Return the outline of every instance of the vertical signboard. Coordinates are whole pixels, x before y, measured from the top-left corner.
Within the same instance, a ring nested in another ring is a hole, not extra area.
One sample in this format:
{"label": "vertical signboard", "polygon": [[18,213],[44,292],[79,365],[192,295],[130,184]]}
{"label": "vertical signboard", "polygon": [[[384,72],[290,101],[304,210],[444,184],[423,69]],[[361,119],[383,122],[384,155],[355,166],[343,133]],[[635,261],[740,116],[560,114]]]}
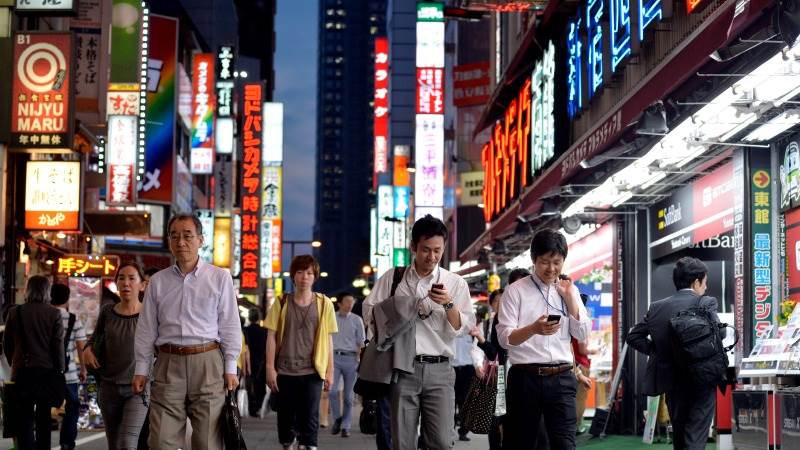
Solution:
{"label": "vertical signboard", "polygon": [[761,152],[750,152],[750,213],[752,240],[752,250],[751,259],[752,263],[753,315],[753,332],[758,335],[773,324],[772,259],[772,224],[773,218],[772,207],[770,162],[769,155]]}
{"label": "vertical signboard", "polygon": [[[142,23],[142,2],[138,0],[112,0],[111,39],[111,51],[109,81],[113,83],[138,83],[140,79],[140,39]],[[159,39],[151,34],[150,44],[158,45]]]}
{"label": "vertical signboard", "polygon": [[243,292],[252,293],[259,293],[260,257],[261,206],[262,196],[261,188],[262,168],[262,130],[263,85],[259,83],[247,83],[243,85],[242,126],[242,135],[241,210],[241,228],[240,287]]}
{"label": "vertical signboard", "polygon": [[263,157],[264,165],[271,165],[273,166],[282,164],[283,160],[283,120],[284,108],[282,103],[266,102],[263,106]]}
{"label": "vertical signboard", "polygon": [[233,174],[234,166],[233,162],[227,159],[217,161],[214,166],[214,206],[215,216],[220,217],[227,217],[231,215],[231,211],[233,207]]}
{"label": "vertical signboard", "polygon": [[235,51],[233,47],[229,46],[219,46],[216,57],[216,122],[214,128],[214,145],[217,154],[229,154],[233,153],[234,141],[233,98],[234,81],[233,77],[234,57]]}
{"label": "vertical signboard", "polygon": [[131,115],[114,115],[108,117],[108,125],[106,147],[106,163],[108,170],[106,184],[106,204],[110,206],[133,206],[136,202],[136,171],[137,141],[137,116]]}
{"label": "vertical signboard", "polygon": [[374,162],[373,189],[378,185],[378,174],[388,172],[388,135],[389,113],[389,99],[388,95],[389,81],[389,46],[387,37],[375,37],[375,50],[374,99]]}
{"label": "vertical signboard", "polygon": [[148,79],[145,158],[145,171],[139,192],[139,200],[143,201],[168,204],[173,202],[173,181],[175,157],[176,83],[178,31],[178,21],[173,18],[151,15],[149,22]]}
{"label": "vertical signboard", "polygon": [[100,0],[82,0],[79,5],[77,17],[70,19],[70,30],[74,32],[76,41],[75,56],[75,81],[74,85],[76,110],[81,111],[98,111],[98,101],[100,97],[99,81],[101,54],[103,50],[101,45],[102,33],[102,19],[104,2]]}
{"label": "vertical signboard", "polygon": [[215,217],[214,222],[213,257],[213,264],[218,267],[227,268],[231,267],[231,217]]}
{"label": "vertical signboard", "polygon": [[[271,278],[273,275],[273,261],[278,258],[280,251],[278,251],[278,255],[273,255],[273,250],[276,246],[280,250],[280,239],[282,203],[282,168],[278,166],[263,166],[262,187],[262,227],[261,244],[262,248],[261,263],[261,278]],[[277,246],[272,240],[277,237]]]}
{"label": "vertical signboard", "polygon": [[71,148],[72,143],[71,138],[73,118],[72,85],[73,80],[72,69],[72,52],[73,42],[71,33],[20,33],[13,36],[13,59],[11,125],[11,146],[27,148]]}
{"label": "vertical signboard", "polygon": [[393,222],[386,219],[391,219],[394,213],[393,198],[393,188],[389,185],[379,185],[377,193],[378,197],[377,210],[377,271],[376,276],[379,277],[392,267],[393,253]]}
{"label": "vertical signboard", "polygon": [[445,94],[443,82],[445,31],[443,4],[436,2],[419,2],[417,6],[417,15],[416,32],[417,37],[416,54],[416,72],[417,76],[416,91],[415,145],[417,170],[414,191],[416,218],[429,213],[440,218],[443,214],[444,198],[444,103]]}
{"label": "vertical signboard", "polygon": [[214,55],[209,53],[194,54],[192,75],[193,85],[193,115],[191,137],[190,170],[191,174],[211,174],[214,160],[213,135],[214,123],[214,112],[215,106],[213,89],[214,83]]}
{"label": "vertical signboard", "polygon": [[[744,150],[735,150],[733,156],[733,172],[734,236],[734,307],[735,329],[746,331],[745,322],[748,330],[750,321],[745,319],[745,232],[746,220],[744,207],[746,190],[745,181],[747,177],[745,173],[745,155]],[[737,342],[735,353],[735,365],[739,367],[743,356],[745,336]],[[751,345],[748,343],[748,350]]]}
{"label": "vertical signboard", "polygon": [[215,219],[213,210],[207,209],[196,209],[195,214],[201,222],[203,233],[203,243],[199,251],[200,258],[205,262],[212,263],[214,259],[215,225]]}
{"label": "vertical signboard", "polygon": [[26,166],[25,193],[25,228],[35,230],[80,230],[81,176],[81,163],[77,161],[27,161]]}

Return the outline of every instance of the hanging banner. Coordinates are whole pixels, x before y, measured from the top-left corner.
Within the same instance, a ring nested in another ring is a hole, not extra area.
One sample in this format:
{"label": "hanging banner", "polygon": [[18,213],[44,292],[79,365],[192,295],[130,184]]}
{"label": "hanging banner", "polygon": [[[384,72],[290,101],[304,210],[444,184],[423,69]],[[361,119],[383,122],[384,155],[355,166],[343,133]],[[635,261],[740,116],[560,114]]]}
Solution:
{"label": "hanging banner", "polygon": [[374,49],[375,53],[374,96],[374,117],[373,121],[374,147],[374,160],[373,189],[378,186],[378,174],[388,172],[388,139],[389,117],[389,46],[387,37],[376,37]]}
{"label": "hanging banner", "polygon": [[11,123],[11,146],[26,148],[71,148],[73,123],[72,81],[73,42],[71,33],[26,33],[13,35],[13,59]]}
{"label": "hanging banner", "polygon": [[178,21],[173,18],[151,15],[149,21],[150,44],[148,50],[149,67],[160,67],[148,71],[150,77],[148,83],[145,158],[145,172],[140,185],[139,200],[156,203],[173,203],[173,181],[175,154],[176,84]]}
{"label": "hanging banner", "polygon": [[74,84],[76,111],[98,111],[100,95],[99,73],[100,57],[101,53],[103,1],[97,0],[81,0],[79,5],[77,17],[70,19],[70,29],[75,35],[76,42],[75,55],[75,80]]}
{"label": "hanging banner", "polygon": [[215,105],[213,89],[214,83],[214,55],[209,53],[194,54],[192,75],[193,85],[193,114],[191,138],[190,169],[192,174],[211,174],[214,158],[213,138]]}
{"label": "hanging banner", "polygon": [[[111,50],[109,82],[114,83],[138,83],[140,79],[140,43],[142,23],[142,2],[138,0],[112,0],[111,39]],[[159,38],[151,34],[150,39],[151,47],[159,44]],[[151,20],[150,27],[154,26]]]}
{"label": "hanging banner", "polygon": [[81,229],[80,211],[81,197],[81,163],[77,161],[27,161],[26,166],[25,193],[25,228],[31,230],[53,230],[76,231]]}
{"label": "hanging banner", "polygon": [[[274,166],[263,166],[262,183],[262,216],[261,241],[262,251],[260,264],[261,270],[261,278],[269,278],[273,277],[273,260],[276,259],[272,251],[277,247],[279,250],[281,245],[280,238],[280,223],[282,212],[282,168]],[[274,241],[277,236],[277,242]]]}
{"label": "hanging banner", "polygon": [[752,265],[753,313],[753,332],[756,336],[772,325],[774,321],[772,282],[772,227],[773,215],[771,185],[770,157],[768,153],[750,152],[750,213],[752,240],[751,260]]}
{"label": "hanging banner", "polygon": [[261,210],[262,192],[261,188],[262,166],[262,118],[263,96],[264,86],[260,83],[246,83],[243,87],[242,122],[241,139],[242,145],[241,204],[241,253],[240,288],[242,292],[255,294],[260,293],[260,259],[259,255],[261,248],[260,237],[262,208]]}
{"label": "hanging banner", "polygon": [[137,145],[137,125],[138,117],[134,115],[126,116],[113,115],[108,118],[108,124],[106,148],[106,165],[108,169],[106,188],[106,205],[111,206],[133,206],[136,202],[136,167]]}

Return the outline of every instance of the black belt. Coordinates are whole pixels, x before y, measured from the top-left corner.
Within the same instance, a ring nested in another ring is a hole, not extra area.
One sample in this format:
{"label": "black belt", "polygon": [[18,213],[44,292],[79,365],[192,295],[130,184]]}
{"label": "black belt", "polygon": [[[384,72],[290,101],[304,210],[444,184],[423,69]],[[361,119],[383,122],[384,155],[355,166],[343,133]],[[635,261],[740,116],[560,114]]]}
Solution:
{"label": "black belt", "polygon": [[357,352],[353,351],[348,351],[334,350],[334,355],[342,355],[353,356],[357,355]]}
{"label": "black belt", "polygon": [[521,369],[538,376],[550,376],[562,373],[570,370],[573,368],[572,364],[557,364],[553,365],[532,363],[530,364],[515,364],[511,366],[513,367]]}
{"label": "black belt", "polygon": [[422,363],[429,363],[433,364],[437,363],[448,362],[450,359],[446,356],[440,356],[420,355],[415,356],[415,361]]}

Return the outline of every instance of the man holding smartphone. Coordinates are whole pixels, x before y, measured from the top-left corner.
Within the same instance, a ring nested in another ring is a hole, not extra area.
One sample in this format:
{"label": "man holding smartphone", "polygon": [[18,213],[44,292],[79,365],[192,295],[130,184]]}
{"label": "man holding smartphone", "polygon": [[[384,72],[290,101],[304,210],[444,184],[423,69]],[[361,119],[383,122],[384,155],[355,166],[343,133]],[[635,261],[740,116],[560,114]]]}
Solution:
{"label": "man holding smartphone", "polygon": [[507,412],[504,424],[504,448],[529,448],[532,436],[537,436],[543,414],[551,450],[570,450],[576,448],[575,439],[577,423],[575,403],[577,388],[577,380],[574,370],[574,357],[571,350],[571,337],[585,341],[590,328],[590,320],[577,289],[569,278],[560,274],[569,250],[564,235],[546,228],[536,233],[532,240],[530,249],[534,272],[531,276],[517,281],[505,290],[498,315],[497,333],[500,344],[508,350],[508,357],[511,364],[507,384]]}
{"label": "man holding smartphone", "polygon": [[[451,449],[454,445],[453,437],[455,398],[455,373],[449,361],[454,357],[453,347],[455,338],[468,332],[475,324],[475,316],[472,310],[468,287],[463,278],[438,266],[446,246],[448,230],[442,221],[427,214],[415,223],[412,229],[411,244],[413,262],[405,271],[396,291],[396,296],[411,296],[421,300],[415,331],[416,353],[414,360],[414,373],[398,372],[397,380],[392,385],[390,394],[392,447],[396,450],[416,449],[418,427],[425,448],[436,450]],[[375,305],[389,297],[395,268],[382,275],[363,305],[364,320],[370,334],[372,330],[372,311]]]}

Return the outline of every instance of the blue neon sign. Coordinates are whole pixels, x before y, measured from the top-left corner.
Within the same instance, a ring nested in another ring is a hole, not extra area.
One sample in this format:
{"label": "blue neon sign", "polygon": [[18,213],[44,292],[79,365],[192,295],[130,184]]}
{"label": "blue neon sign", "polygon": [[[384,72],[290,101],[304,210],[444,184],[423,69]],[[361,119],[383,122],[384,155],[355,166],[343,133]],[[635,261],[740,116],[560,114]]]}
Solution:
{"label": "blue neon sign", "polygon": [[604,71],[603,62],[603,32],[601,23],[603,18],[604,10],[604,4],[603,0],[588,0],[586,7],[586,21],[587,41],[588,45],[587,52],[588,92],[590,100],[603,84]]}
{"label": "blue neon sign", "polygon": [[568,57],[568,72],[567,76],[568,94],[568,116],[571,119],[578,115],[583,106],[582,79],[582,49],[583,45],[579,35],[582,21],[580,15],[577,18],[569,22],[568,27],[567,45]]}
{"label": "blue neon sign", "polygon": [[644,34],[647,27],[657,21],[661,20],[663,15],[662,0],[638,0],[638,37],[640,42],[644,42]]}
{"label": "blue neon sign", "polygon": [[630,11],[630,0],[609,0],[610,18],[610,36],[611,66],[611,73],[616,72],[617,68],[625,58],[631,54],[631,34]]}

